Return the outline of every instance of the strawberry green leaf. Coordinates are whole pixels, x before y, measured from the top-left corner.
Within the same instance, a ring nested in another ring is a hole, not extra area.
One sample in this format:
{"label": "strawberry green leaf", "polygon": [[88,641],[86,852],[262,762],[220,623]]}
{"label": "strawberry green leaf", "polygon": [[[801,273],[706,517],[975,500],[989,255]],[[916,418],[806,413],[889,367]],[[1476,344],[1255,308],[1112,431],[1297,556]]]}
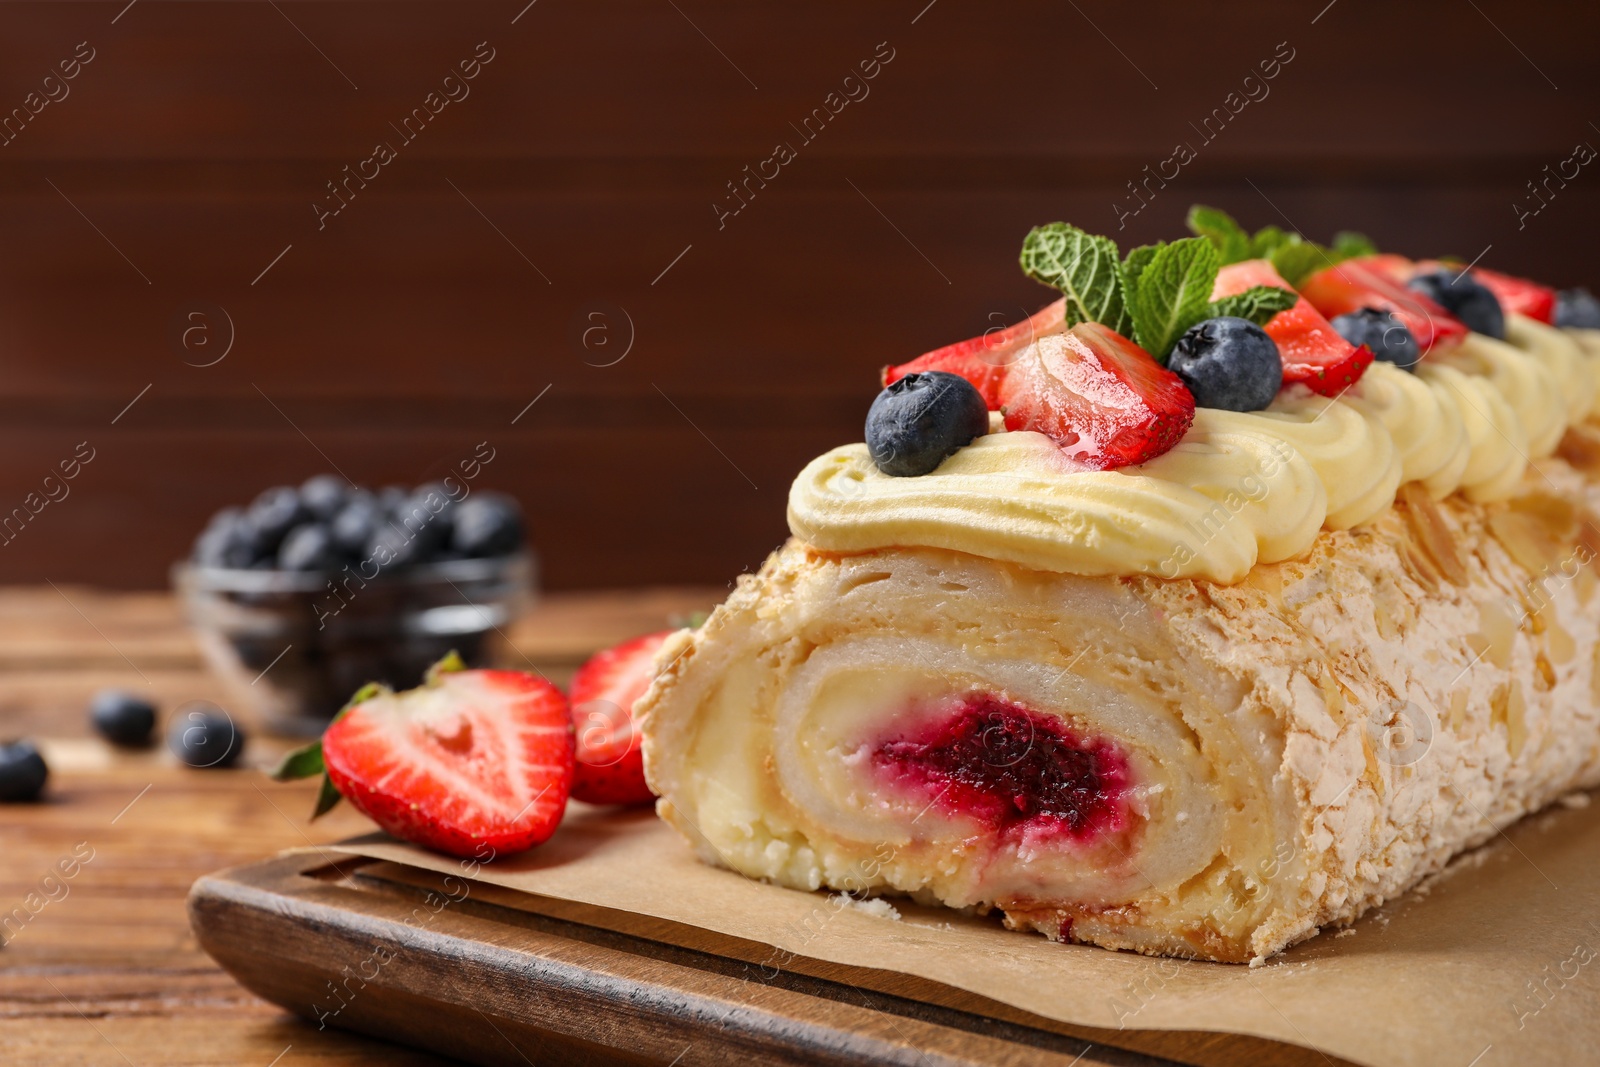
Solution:
{"label": "strawberry green leaf", "polygon": [[1189,229],[1194,235],[1208,239],[1219,251],[1222,264],[1229,264],[1251,258],[1250,238],[1232,217],[1217,209],[1198,204],[1191,206],[1186,221]]}
{"label": "strawberry green leaf", "polygon": [[1379,250],[1373,241],[1365,235],[1354,231],[1341,231],[1334,236],[1331,250],[1333,254],[1332,258],[1337,262],[1352,258],[1377,254]]}
{"label": "strawberry green leaf", "polygon": [[[369,682],[357,690],[335,716],[332,721],[336,721],[355,707],[370,700],[383,693],[390,691],[387,686],[376,682]],[[451,656],[455,655],[452,651]]]}
{"label": "strawberry green leaf", "polygon": [[269,775],[273,780],[282,782],[298,780],[315,776],[324,773],[325,768],[320,737],[319,739],[287,753]]}
{"label": "strawberry green leaf", "polygon": [[338,804],[342,797],[334,786],[330,777],[324,774],[315,807],[311,817],[313,821],[329,811]]}
{"label": "strawberry green leaf", "polygon": [[1159,362],[1164,363],[1172,347],[1185,331],[1210,315],[1210,295],[1220,267],[1220,253],[1208,239],[1197,237],[1183,239],[1158,247],[1140,272],[1130,302],[1135,340]]}
{"label": "strawberry green leaf", "polygon": [[1099,322],[1120,333],[1126,333],[1129,327],[1120,278],[1118,248],[1110,238],[1089,234],[1068,224],[1059,222],[1032,229],[1025,240],[1020,259],[1023,272],[1037,281],[1060,290],[1066,296],[1065,319],[1068,327],[1084,322]]}
{"label": "strawberry green leaf", "polygon": [[[437,683],[440,675],[468,670],[467,666],[456,650],[452,650],[426,670],[424,678],[425,684],[431,685]],[[352,704],[359,703],[364,699],[370,699],[371,694],[361,696],[374,686],[369,683],[369,687],[365,687],[352,698]]]}
{"label": "strawberry green leaf", "polygon": [[1235,316],[1247,319],[1257,325],[1264,325],[1277,314],[1294,306],[1299,299],[1298,294],[1275,286],[1255,286],[1240,293],[1211,303],[1209,317]]}

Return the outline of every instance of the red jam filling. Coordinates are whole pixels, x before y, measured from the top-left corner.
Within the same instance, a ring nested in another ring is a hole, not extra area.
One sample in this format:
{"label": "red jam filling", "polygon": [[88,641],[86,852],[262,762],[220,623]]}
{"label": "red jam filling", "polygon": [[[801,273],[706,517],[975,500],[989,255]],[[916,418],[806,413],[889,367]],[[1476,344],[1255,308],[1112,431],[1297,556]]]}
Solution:
{"label": "red jam filling", "polygon": [[1124,797],[1130,781],[1127,760],[1110,741],[1083,738],[1059,720],[989,695],[973,695],[947,716],[931,718],[910,731],[880,741],[872,752],[872,763],[902,786],[928,798],[929,804],[948,814],[975,818],[1000,835],[1064,834],[1079,839],[1119,831],[1128,823]]}

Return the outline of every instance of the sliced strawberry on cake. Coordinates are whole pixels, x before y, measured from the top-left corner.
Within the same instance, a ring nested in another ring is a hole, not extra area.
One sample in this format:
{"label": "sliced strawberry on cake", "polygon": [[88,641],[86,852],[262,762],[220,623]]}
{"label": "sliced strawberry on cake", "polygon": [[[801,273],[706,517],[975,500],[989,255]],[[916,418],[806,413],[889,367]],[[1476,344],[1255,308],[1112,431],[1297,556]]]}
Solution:
{"label": "sliced strawberry on cake", "polygon": [[1299,290],[1318,312],[1330,318],[1368,308],[1391,311],[1411,332],[1424,356],[1435,346],[1452,345],[1467,337],[1467,327],[1436,302],[1406,285],[1404,279],[1396,276],[1395,271],[1405,269],[1406,260],[1395,256],[1373,256],[1352,259],[1315,273],[1301,283]]}
{"label": "sliced strawberry on cake", "polygon": [[[1508,275],[1475,266],[1471,270],[1471,276],[1495,295],[1505,312],[1514,312],[1548,325],[1553,322],[1557,296],[1556,290],[1524,278]],[[1424,270],[1449,270],[1453,273],[1460,273],[1461,265],[1429,261],[1417,265]]]}
{"label": "sliced strawberry on cake", "polygon": [[1023,350],[1012,364],[1002,386],[1006,429],[1040,431],[1055,440],[1065,453],[1096,469],[1110,469],[1144,462],[1169,450],[1187,431],[1194,417],[1195,401],[1179,377],[1130,340],[1099,323],[1081,322],[1063,333],[1048,335]]}
{"label": "sliced strawberry on cake", "polygon": [[519,671],[466,670],[453,654],[430,670],[421,687],[398,693],[376,683],[362,688],[328,728],[320,741],[289,754],[272,776],[282,781],[326,774],[316,815],[328,810],[343,796],[386,831],[398,837],[454,856],[482,859],[523,851],[548,839],[563,816],[574,774],[574,730],[565,697],[544,679]]}
{"label": "sliced strawberry on cake", "polygon": [[1065,298],[1050,304],[1023,321],[999,330],[993,330],[974,338],[934,350],[906,363],[884,368],[881,383],[887,386],[911,373],[946,371],[963,377],[977,388],[991,411],[1001,407],[1001,388],[1007,369],[1021,351],[1039,337],[1061,332],[1065,324]]}
{"label": "sliced strawberry on cake", "polygon": [[[1321,395],[1336,396],[1359,380],[1374,356],[1365,346],[1355,346],[1345,340],[1303,295],[1294,306],[1275,315],[1262,327],[1278,346],[1283,361],[1283,385],[1303,384]],[[1258,286],[1291,289],[1269,260],[1255,258],[1223,266],[1219,271],[1212,295],[1213,300],[1236,295]]]}
{"label": "sliced strawberry on cake", "polygon": [[655,655],[673,631],[664,631],[639,637],[595,655],[580,668],[568,689],[578,740],[572,797],[591,804],[646,804],[655,798],[644,777],[640,734],[632,714],[633,704],[646,692],[655,676]]}

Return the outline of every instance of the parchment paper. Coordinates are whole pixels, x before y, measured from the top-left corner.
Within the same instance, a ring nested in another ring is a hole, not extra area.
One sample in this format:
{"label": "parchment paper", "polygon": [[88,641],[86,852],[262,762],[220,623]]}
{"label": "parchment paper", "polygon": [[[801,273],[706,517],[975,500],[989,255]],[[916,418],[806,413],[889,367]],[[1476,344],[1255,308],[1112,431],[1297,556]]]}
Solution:
{"label": "parchment paper", "polygon": [[[744,945],[752,977],[799,969],[883,989],[883,976],[906,975],[1069,1025],[1107,1030],[1104,1043],[1150,1049],[1140,1032],[1171,1030],[1231,1032],[1279,1042],[1359,1064],[1472,1066],[1600,1062],[1600,809],[1582,794],[1520,823],[1420,887],[1340,932],[1326,932],[1257,967],[1150,958],[1092,947],[1052,943],[1035,934],[1005,931],[997,921],[887,898],[901,916],[897,919],[829,893],[807,893],[764,884],[699,863],[677,833],[647,812],[611,812],[574,803],[555,838],[531,852],[479,867],[475,880],[517,892],[495,894],[502,902],[639,934],[641,922],[660,940],[673,940],[672,927]],[[376,835],[336,846],[343,851],[461,877],[461,862]],[[1229,1062],[1224,1048],[1196,1061]]]}

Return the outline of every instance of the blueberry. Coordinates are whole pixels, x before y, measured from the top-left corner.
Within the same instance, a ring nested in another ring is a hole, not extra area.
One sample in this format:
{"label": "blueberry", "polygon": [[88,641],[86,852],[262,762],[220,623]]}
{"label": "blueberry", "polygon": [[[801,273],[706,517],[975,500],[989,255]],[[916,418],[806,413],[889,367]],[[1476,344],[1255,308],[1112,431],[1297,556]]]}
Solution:
{"label": "blueberry", "polygon": [[1556,326],[1595,329],[1600,329],[1600,301],[1584,287],[1558,291],[1553,320]]}
{"label": "blueberry", "polygon": [[964,378],[944,371],[909,373],[880,392],[869,409],[865,426],[866,443],[874,462],[882,472],[895,477],[924,475],[935,470],[947,457],[988,431],[988,409],[980,393]]}
{"label": "blueberry", "polygon": [[1408,283],[1410,288],[1425,295],[1444,308],[1475,332],[1503,340],[1505,335],[1504,313],[1497,297],[1466,271],[1454,276],[1444,270],[1434,270],[1414,276]]}
{"label": "blueberry", "polygon": [[382,570],[409,567],[423,562],[435,546],[427,543],[412,534],[397,522],[386,521],[376,528],[361,554],[363,559],[371,560],[373,564]]}
{"label": "blueberry", "polygon": [[483,558],[509,555],[515,552],[522,543],[524,531],[520,508],[514,499],[501,493],[486,491],[471,495],[454,510],[451,550],[464,558]]}
{"label": "blueberry", "polygon": [[330,531],[335,546],[348,556],[360,556],[385,518],[385,512],[375,497],[369,494],[353,496],[343,507],[331,522]]}
{"label": "blueberry", "polygon": [[1366,345],[1378,360],[1388,362],[1407,370],[1413,370],[1421,357],[1420,349],[1413,334],[1391,311],[1368,307],[1337,316],[1331,322],[1335,330],[1352,345]]}
{"label": "blueberry", "polygon": [[1204,320],[1192,327],[1179,338],[1166,365],[1183,380],[1199,406],[1236,411],[1255,411],[1269,405],[1283,384],[1282,361],[1276,344],[1261,327],[1244,318],[1226,316]]}
{"label": "blueberry", "polygon": [[295,571],[332,571],[342,565],[344,558],[334,541],[328,526],[312,521],[293,528],[284,539],[278,553],[277,564],[280,569]]}
{"label": "blueberry", "polygon": [[410,496],[410,491],[401,486],[392,485],[381,488],[377,495],[378,502],[385,512],[392,514],[397,511]]}
{"label": "blueberry", "polygon": [[249,507],[245,517],[255,529],[258,550],[264,557],[275,554],[284,537],[291,529],[311,519],[311,514],[305,507],[295,489],[285,486],[264,490]]}
{"label": "blueberry", "polygon": [[348,494],[345,479],[333,474],[320,474],[309,479],[300,486],[299,495],[302,504],[317,519],[328,522],[340,511],[346,501]]}
{"label": "blueberry", "polygon": [[172,721],[168,735],[168,747],[183,763],[196,768],[220,768],[232,766],[242,751],[247,737],[222,708],[208,702],[197,701],[190,704]]}
{"label": "blueberry", "polygon": [[115,745],[126,747],[142,747],[148,745],[155,727],[156,709],[149,700],[121,690],[102,690],[93,697],[90,704],[90,715],[93,726],[105,739]]}
{"label": "blueberry", "polygon": [[451,539],[457,500],[441,482],[419,486],[391,515],[391,523],[402,530],[410,539],[413,562],[425,562],[433,559],[437,552],[447,547]]}
{"label": "blueberry", "polygon": [[255,528],[242,509],[235,507],[222,510],[214,516],[196,540],[192,556],[196,561],[207,566],[238,569],[250,567],[258,558],[258,537]]}
{"label": "blueberry", "polygon": [[37,748],[31,741],[22,740],[7,744],[0,744],[0,802],[32,801],[38,798],[48,778],[48,768]]}

